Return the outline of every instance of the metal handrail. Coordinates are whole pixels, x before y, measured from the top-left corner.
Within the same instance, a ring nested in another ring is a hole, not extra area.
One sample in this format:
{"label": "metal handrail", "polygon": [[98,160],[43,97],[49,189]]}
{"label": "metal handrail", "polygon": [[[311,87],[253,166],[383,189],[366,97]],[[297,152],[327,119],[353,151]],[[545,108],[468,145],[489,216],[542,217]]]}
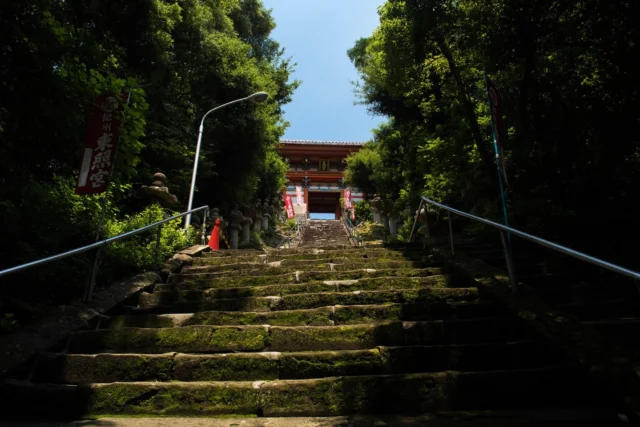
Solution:
{"label": "metal handrail", "polygon": [[[510,279],[514,290],[516,286],[513,270],[512,256],[506,245],[505,234],[508,233],[580,260],[609,270],[636,280],[640,280],[640,273],[563,246],[504,225],[458,210],[434,201],[421,195],[421,202],[416,215],[409,242],[412,241],[416,224],[424,203],[426,203],[463,217],[476,221],[500,230],[508,269],[510,270]],[[455,254],[451,216],[449,216],[449,221],[450,237],[452,252]]]}
{"label": "metal handrail", "polygon": [[347,211],[343,209],[342,219],[348,234],[348,238],[355,242],[356,246],[360,246],[362,243],[362,239],[359,234],[355,225],[351,220],[348,215]]}
{"label": "metal handrail", "polygon": [[[287,242],[288,248],[291,248],[292,242],[299,238],[303,229],[306,224],[306,216],[302,225],[301,224],[297,217],[295,219],[295,226],[291,228],[288,232],[283,238],[281,242],[277,245],[276,249],[279,249],[284,246],[285,242]],[[290,232],[296,230],[292,233]]]}
{"label": "metal handrail", "polygon": [[[96,249],[100,249],[111,243],[129,238],[136,235],[160,226],[166,223],[193,213],[205,210],[205,218],[202,223],[202,227],[201,240],[205,235],[206,219],[209,210],[209,206],[203,206],[157,222],[134,230],[78,248],[65,252],[10,268],[0,271],[0,277],[19,272],[42,265]],[[90,293],[85,292],[85,300],[91,299]],[[93,283],[89,286],[92,287]]]}

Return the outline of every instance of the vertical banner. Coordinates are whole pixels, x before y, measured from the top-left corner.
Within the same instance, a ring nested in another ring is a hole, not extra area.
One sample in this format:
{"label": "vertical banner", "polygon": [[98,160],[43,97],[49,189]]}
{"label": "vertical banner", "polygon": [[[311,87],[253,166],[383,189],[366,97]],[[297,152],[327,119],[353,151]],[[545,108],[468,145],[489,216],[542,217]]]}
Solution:
{"label": "vertical banner", "polygon": [[351,217],[352,221],[355,221],[355,205],[351,210]]}
{"label": "vertical banner", "polygon": [[301,186],[296,186],[296,201],[299,206],[303,204],[304,203],[304,199],[303,195],[302,188]]}
{"label": "vertical banner", "polygon": [[352,207],[352,203],[351,190],[347,189],[344,192],[344,203],[345,209],[351,209]]}
{"label": "vertical banner", "polygon": [[293,205],[292,198],[290,195],[286,195],[285,198],[285,205],[287,213],[288,219],[291,219],[295,217],[295,215]]}
{"label": "vertical banner", "polygon": [[504,155],[504,142],[502,116],[502,109],[500,93],[491,80],[487,77],[487,86],[493,131],[494,141],[497,146],[496,154],[502,176],[506,185],[508,185],[508,182],[505,168]]}
{"label": "vertical banner", "polygon": [[93,103],[92,116],[85,135],[83,155],[75,194],[99,194],[107,190],[110,175],[113,169],[113,159],[116,153],[121,122],[122,105],[114,94],[104,94],[97,97]]}

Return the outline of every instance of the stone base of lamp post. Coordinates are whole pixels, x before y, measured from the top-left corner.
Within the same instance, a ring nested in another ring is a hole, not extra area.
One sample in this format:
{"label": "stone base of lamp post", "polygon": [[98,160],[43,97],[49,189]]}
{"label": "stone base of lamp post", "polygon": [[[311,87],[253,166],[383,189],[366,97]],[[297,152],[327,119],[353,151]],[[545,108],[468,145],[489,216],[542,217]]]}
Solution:
{"label": "stone base of lamp post", "polygon": [[239,241],[239,227],[237,226],[231,226],[230,229],[230,242],[231,249],[238,249]]}
{"label": "stone base of lamp post", "polygon": [[393,241],[397,240],[397,218],[395,217],[390,217],[388,218],[389,232],[389,237],[391,241]]}
{"label": "stone base of lamp post", "polygon": [[270,228],[269,225],[271,215],[264,213],[262,219],[262,229],[266,232],[268,232]]}
{"label": "stone base of lamp post", "polygon": [[249,243],[250,241],[250,234],[251,226],[252,222],[250,218],[246,218],[248,219],[248,222],[245,218],[245,222],[243,222],[242,227],[242,243]]}

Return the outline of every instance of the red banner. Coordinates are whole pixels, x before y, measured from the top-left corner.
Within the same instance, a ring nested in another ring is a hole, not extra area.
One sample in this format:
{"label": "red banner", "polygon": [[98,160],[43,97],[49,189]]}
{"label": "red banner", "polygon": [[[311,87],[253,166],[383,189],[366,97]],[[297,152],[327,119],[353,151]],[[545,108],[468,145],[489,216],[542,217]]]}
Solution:
{"label": "red banner", "polygon": [[352,207],[352,197],[351,190],[348,190],[348,189],[344,191],[344,201],[345,209],[351,209]]}
{"label": "red banner", "polygon": [[288,219],[291,219],[295,217],[295,215],[293,205],[292,198],[290,195],[286,195],[285,198],[285,203]]}
{"label": "red banner", "polygon": [[107,189],[110,175],[113,169],[113,160],[117,149],[121,120],[122,103],[112,94],[104,94],[97,97],[94,102],[91,120],[87,129],[85,137],[83,156],[75,194],[98,194],[103,192]]}
{"label": "red banner", "polygon": [[355,207],[353,207],[351,211],[351,217],[352,221],[355,221]]}

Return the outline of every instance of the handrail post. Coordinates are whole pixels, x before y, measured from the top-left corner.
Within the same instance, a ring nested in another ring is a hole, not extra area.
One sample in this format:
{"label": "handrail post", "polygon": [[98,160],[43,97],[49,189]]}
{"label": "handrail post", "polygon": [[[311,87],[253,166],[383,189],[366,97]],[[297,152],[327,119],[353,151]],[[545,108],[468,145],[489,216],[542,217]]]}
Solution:
{"label": "handrail post", "polygon": [[163,226],[159,225],[157,229],[156,235],[155,254],[154,253],[155,260],[159,265],[160,263],[160,249],[161,235]]}
{"label": "handrail post", "polygon": [[512,254],[510,250],[510,246],[508,243],[507,232],[500,230],[501,243],[502,243],[505,260],[510,283],[513,291],[515,294],[517,291],[517,283],[513,261]]}
{"label": "handrail post", "polygon": [[86,303],[91,301],[94,289],[97,276],[98,268],[99,261],[104,247],[100,247],[96,249],[96,250],[87,278],[83,295],[82,301]]}
{"label": "handrail post", "polygon": [[450,237],[451,254],[455,256],[455,250],[454,239],[453,226],[452,215],[449,211],[448,214],[448,221]]}
{"label": "handrail post", "polygon": [[206,245],[206,223],[208,218],[209,210],[208,208],[204,210],[203,219],[202,223],[200,241],[201,239],[201,245]]}
{"label": "handrail post", "polygon": [[420,202],[418,209],[414,218],[414,222],[411,233],[409,239],[408,243],[410,243],[413,241],[413,237],[415,229],[420,213],[420,212],[425,201],[424,201],[421,197]]}

